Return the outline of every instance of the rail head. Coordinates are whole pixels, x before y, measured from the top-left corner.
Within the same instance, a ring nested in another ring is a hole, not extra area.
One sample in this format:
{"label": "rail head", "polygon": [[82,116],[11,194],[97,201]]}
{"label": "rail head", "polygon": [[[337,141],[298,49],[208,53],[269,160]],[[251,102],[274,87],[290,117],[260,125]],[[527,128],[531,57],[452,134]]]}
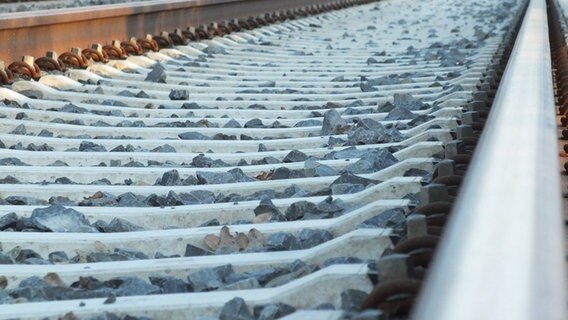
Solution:
{"label": "rail head", "polygon": [[557,145],[557,138],[547,18],[546,0],[531,0],[493,104],[492,110],[454,209],[443,240],[412,319],[463,320],[478,319],[565,319],[565,290],[563,252],[563,230]]}
{"label": "rail head", "polygon": [[14,29],[28,27],[75,22],[86,20],[92,20],[124,16],[130,16],[157,12],[170,11],[184,9],[197,9],[208,6],[220,6],[232,3],[246,5],[247,0],[192,0],[188,1],[184,0],[175,0],[171,1],[163,0],[152,0],[154,1],[131,2],[91,6],[31,11],[15,12],[0,14],[0,29]]}
{"label": "rail head", "polygon": [[260,0],[193,0],[187,1],[177,0],[171,1],[156,0],[140,2],[50,10],[33,11],[18,13],[0,14],[0,37],[3,41],[3,46],[10,49],[0,52],[0,60],[7,62],[19,61],[23,55],[38,57],[42,56],[48,51],[64,52],[74,47],[85,48],[97,43],[108,44],[114,39],[125,40],[135,37],[143,38],[148,34],[157,35],[164,31],[172,32],[177,28],[184,29],[188,27],[231,19],[240,19],[293,9],[304,8],[308,6],[343,3],[353,3],[353,0],[282,0],[278,1]]}

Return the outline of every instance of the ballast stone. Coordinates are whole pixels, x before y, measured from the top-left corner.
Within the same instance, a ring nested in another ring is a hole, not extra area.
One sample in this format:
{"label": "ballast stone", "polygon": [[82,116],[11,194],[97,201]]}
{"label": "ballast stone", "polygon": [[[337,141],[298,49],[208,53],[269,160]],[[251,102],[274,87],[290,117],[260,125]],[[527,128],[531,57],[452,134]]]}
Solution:
{"label": "ballast stone", "polygon": [[324,164],[322,164],[313,159],[309,159],[305,161],[304,166],[304,172],[307,177],[316,177],[333,176],[337,175],[337,171],[329,166]]}
{"label": "ballast stone", "polygon": [[332,109],[325,112],[321,131],[321,135],[330,135],[339,133],[342,129],[347,126],[347,123],[336,110]]}
{"label": "ballast stone", "polygon": [[79,150],[79,151],[84,152],[107,152],[107,150],[104,146],[87,141],[83,141],[80,143]]}
{"label": "ballast stone", "polygon": [[211,140],[211,138],[210,137],[198,132],[185,132],[178,134],[178,137],[183,140]]}
{"label": "ballast stone", "polygon": [[188,281],[196,292],[201,292],[215,290],[223,286],[223,280],[220,276],[218,272],[211,268],[207,268],[197,272],[191,273],[188,277]]}
{"label": "ballast stone", "polygon": [[285,163],[299,162],[307,160],[308,156],[304,153],[296,149],[295,149],[291,151],[283,158],[282,162]]}
{"label": "ballast stone", "polygon": [[293,313],[297,310],[295,308],[287,304],[283,303],[270,303],[270,304],[259,306],[254,306],[254,313],[255,317],[259,320],[274,320],[279,319]]}
{"label": "ballast stone", "polygon": [[97,230],[90,225],[86,217],[81,213],[73,209],[64,207],[60,205],[54,205],[44,208],[37,208],[33,210],[30,221],[38,230],[56,232],[97,232]]}
{"label": "ballast stone", "polygon": [[4,230],[8,228],[13,228],[15,227],[17,222],[18,222],[18,217],[16,213],[12,212],[5,215],[0,218],[0,230]]}
{"label": "ballast stone", "polygon": [[396,107],[390,111],[384,119],[385,120],[391,121],[402,120],[412,120],[418,117],[418,115],[405,108],[400,107]]}
{"label": "ballast stone", "polygon": [[266,240],[266,244],[265,244],[267,251],[280,251],[297,250],[301,249],[301,245],[297,238],[293,235],[289,233],[283,232],[278,232],[270,235]]}
{"label": "ballast stone", "polygon": [[230,183],[249,182],[256,181],[256,179],[249,177],[239,168],[234,168],[224,173],[199,171],[196,172],[197,180],[198,178],[200,184],[221,184]]}
{"label": "ballast stone", "polygon": [[116,289],[114,293],[118,296],[132,296],[145,295],[156,294],[160,293],[160,287],[150,284],[143,280],[139,278],[135,277],[118,277],[105,282],[110,282],[110,286]]}
{"label": "ballast stone", "polygon": [[179,100],[189,100],[190,95],[189,90],[179,89],[172,89],[170,92],[169,96],[170,100],[178,101]]}
{"label": "ballast stone", "polygon": [[255,319],[249,310],[244,300],[240,297],[236,297],[225,303],[222,309],[219,318],[221,320],[255,320]]}
{"label": "ballast stone", "polygon": [[121,218],[116,217],[111,220],[111,221],[107,226],[103,228],[103,232],[109,233],[118,232],[127,232],[140,231],[145,229]]}
{"label": "ballast stone", "polygon": [[404,229],[406,224],[406,220],[405,211],[401,208],[394,208],[382,212],[377,215],[366,220],[361,223],[358,227],[361,228],[385,228]]}
{"label": "ballast stone", "polygon": [[393,103],[395,107],[403,108],[409,110],[413,111],[425,109],[429,106],[428,105],[415,98],[410,94],[408,93],[395,93],[394,95],[394,99]]}
{"label": "ballast stone", "polygon": [[162,186],[173,186],[180,185],[181,181],[180,176],[178,171],[174,169],[171,170],[166,172],[165,172],[157,184],[161,185]]}
{"label": "ballast stone", "polygon": [[362,174],[367,173],[371,173],[376,172],[391,166],[397,163],[399,161],[388,150],[384,149],[371,149],[361,155],[358,161],[345,167],[341,172],[342,173]]}
{"label": "ballast stone", "polygon": [[299,234],[298,238],[301,244],[302,248],[306,249],[311,248],[318,245],[333,239],[333,235],[327,230],[313,229],[304,229]]}
{"label": "ballast stone", "polygon": [[167,74],[166,73],[165,69],[161,64],[157,63],[151,67],[151,71],[149,72],[144,80],[144,81],[151,82],[162,83],[166,83]]}
{"label": "ballast stone", "polygon": [[348,138],[347,145],[360,145],[373,144],[397,142],[404,140],[402,136],[395,128],[388,129],[380,123],[371,119],[362,119],[356,123],[358,124],[348,132]]}

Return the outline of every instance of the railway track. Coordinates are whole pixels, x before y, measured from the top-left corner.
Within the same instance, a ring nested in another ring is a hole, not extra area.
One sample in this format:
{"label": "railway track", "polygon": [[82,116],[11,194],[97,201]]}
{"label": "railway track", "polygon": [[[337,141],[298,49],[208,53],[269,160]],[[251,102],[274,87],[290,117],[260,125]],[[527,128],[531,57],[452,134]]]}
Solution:
{"label": "railway track", "polygon": [[[119,41],[102,42],[94,29],[87,49],[79,50],[78,32],[70,33],[68,41],[18,41],[22,34],[38,40],[37,27],[55,30],[77,26],[88,10],[66,11],[61,18],[40,14],[26,30],[15,16],[0,20],[0,32],[17,33],[14,52],[5,52],[0,93],[0,231],[0,318],[125,319],[405,319],[564,319],[565,294],[560,193],[555,106],[560,104],[558,122],[564,121],[562,63],[566,54],[564,2],[556,1],[546,1],[390,1],[293,2],[246,1],[185,4],[123,4],[110,15],[102,8],[81,27],[126,22],[109,36]],[[8,63],[23,52],[42,54],[50,45],[62,53]],[[141,26],[140,21],[158,16],[168,20]],[[133,24],[142,27],[134,35],[156,34],[131,40]]]}

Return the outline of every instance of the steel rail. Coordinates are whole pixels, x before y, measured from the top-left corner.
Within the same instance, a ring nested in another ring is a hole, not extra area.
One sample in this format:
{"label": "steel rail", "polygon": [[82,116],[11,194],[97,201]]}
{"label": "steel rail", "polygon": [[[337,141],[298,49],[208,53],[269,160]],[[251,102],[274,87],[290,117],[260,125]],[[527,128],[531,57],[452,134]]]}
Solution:
{"label": "steel rail", "polygon": [[336,3],[340,1],[318,0],[281,0],[277,1],[263,0],[178,0],[172,1],[162,0],[137,3],[124,3],[109,5],[24,12],[18,13],[0,14],[0,38],[3,42],[3,49],[0,53],[0,59],[8,62],[17,61],[24,55],[43,56],[49,50],[60,52],[66,51],[71,47],[87,47],[94,43],[106,44],[115,39],[125,40],[133,36],[142,38],[147,34],[157,34],[163,31],[172,31],[176,28],[194,26],[223,20],[253,16],[271,12],[322,4]]}
{"label": "steel rail", "polygon": [[563,228],[556,143],[556,128],[546,4],[544,0],[531,0],[512,53],[471,166],[461,190],[429,277],[413,317],[418,320],[433,319],[441,320],[494,319],[565,319],[565,282],[563,256]]}

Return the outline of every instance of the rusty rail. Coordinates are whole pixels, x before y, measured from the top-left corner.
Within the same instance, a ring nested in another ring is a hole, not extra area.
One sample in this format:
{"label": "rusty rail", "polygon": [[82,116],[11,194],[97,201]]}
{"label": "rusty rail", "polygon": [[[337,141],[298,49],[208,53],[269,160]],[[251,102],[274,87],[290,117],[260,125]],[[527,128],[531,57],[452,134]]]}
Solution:
{"label": "rusty rail", "polygon": [[355,1],[303,0],[221,0],[165,1],[160,0],[140,3],[126,3],[101,6],[14,13],[0,15],[0,37],[3,41],[3,49],[0,53],[0,61],[19,61],[23,55],[42,56],[48,51],[64,52],[73,47],[89,47],[93,43],[107,44],[116,39],[125,40],[134,37],[144,38],[146,34],[158,34],[164,31],[173,32],[174,28],[196,26],[229,19],[254,17],[267,13],[319,5],[345,5]]}

